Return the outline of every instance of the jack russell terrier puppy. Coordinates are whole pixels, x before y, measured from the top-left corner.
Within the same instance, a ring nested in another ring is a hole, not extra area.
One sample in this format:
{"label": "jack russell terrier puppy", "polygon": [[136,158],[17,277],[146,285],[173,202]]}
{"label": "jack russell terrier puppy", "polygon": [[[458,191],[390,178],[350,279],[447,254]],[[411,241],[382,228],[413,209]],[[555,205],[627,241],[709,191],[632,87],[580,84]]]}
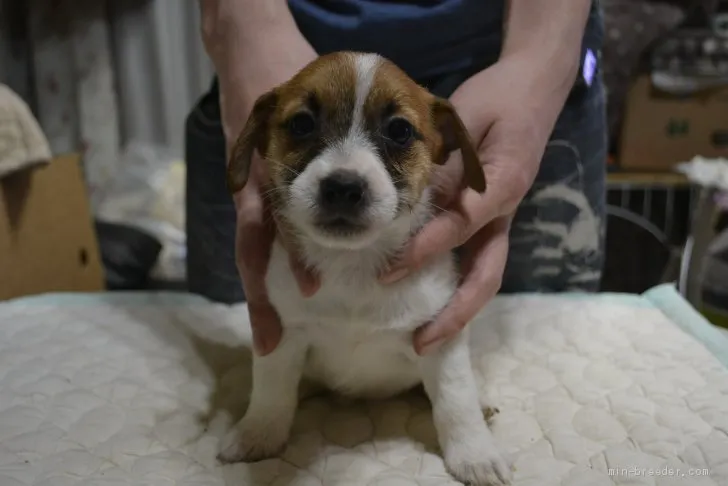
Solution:
{"label": "jack russell terrier puppy", "polygon": [[[471,141],[453,106],[419,86],[392,63],[374,54],[342,52],[320,57],[286,83],[261,96],[231,152],[227,183],[234,193],[246,184],[254,149],[265,159],[271,180],[267,192],[281,234],[273,248],[266,281],[270,301],[280,315],[284,328],[283,340],[271,354],[253,358],[253,387],[246,415],[223,440],[219,457],[222,462],[255,461],[277,455],[285,448],[298,402],[298,386],[303,377],[349,397],[388,397],[422,384],[433,406],[434,422],[447,469],[457,480],[474,485],[501,485],[510,482],[511,468],[498,449],[481,410],[471,363],[467,329],[428,356],[416,355],[412,342],[413,330],[432,320],[444,307],[457,288],[459,278],[454,254],[445,254],[401,282],[384,286],[377,278],[413,234],[433,215],[427,186],[435,164],[443,164],[453,150],[461,150],[468,190],[485,191],[486,181]],[[322,285],[314,296],[302,297],[290,267],[286,248],[295,248],[304,263],[319,273]]]}

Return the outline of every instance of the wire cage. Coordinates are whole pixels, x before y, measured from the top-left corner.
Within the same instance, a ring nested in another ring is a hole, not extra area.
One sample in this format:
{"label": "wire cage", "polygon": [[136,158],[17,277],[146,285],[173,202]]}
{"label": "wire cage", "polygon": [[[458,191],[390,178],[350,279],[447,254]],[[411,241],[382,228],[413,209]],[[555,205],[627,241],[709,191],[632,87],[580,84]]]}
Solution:
{"label": "wire cage", "polygon": [[608,181],[607,200],[608,209],[607,230],[606,263],[602,287],[606,291],[640,293],[659,283],[677,281],[680,267],[680,254],[689,234],[691,218],[696,198],[696,191],[682,176],[670,174],[640,177],[626,174],[612,174]]}
{"label": "wire cage", "polygon": [[679,174],[644,175],[626,174],[611,174],[608,184],[607,200],[608,208],[606,262],[602,288],[607,291],[640,293],[657,284],[669,282],[675,283],[682,294],[699,309],[708,313],[714,321],[728,323],[728,281],[728,213],[720,213],[717,191],[705,190],[691,184]]}

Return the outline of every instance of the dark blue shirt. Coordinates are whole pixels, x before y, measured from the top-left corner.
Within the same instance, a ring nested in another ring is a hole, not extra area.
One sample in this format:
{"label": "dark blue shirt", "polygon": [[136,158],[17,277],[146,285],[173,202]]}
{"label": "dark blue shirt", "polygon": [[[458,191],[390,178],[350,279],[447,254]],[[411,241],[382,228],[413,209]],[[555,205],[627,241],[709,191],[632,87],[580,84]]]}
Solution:
{"label": "dark blue shirt", "polygon": [[505,0],[289,0],[289,5],[299,28],[319,54],[342,50],[375,52],[389,58],[418,80],[484,67],[496,61],[500,51]]}

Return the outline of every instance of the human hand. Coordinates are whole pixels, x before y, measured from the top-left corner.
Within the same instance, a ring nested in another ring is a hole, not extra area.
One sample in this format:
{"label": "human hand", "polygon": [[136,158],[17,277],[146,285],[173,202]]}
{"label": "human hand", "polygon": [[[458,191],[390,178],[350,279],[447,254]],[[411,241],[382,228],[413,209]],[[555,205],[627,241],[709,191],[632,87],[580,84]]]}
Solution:
{"label": "human hand", "polygon": [[[236,262],[246,294],[255,350],[260,355],[266,355],[276,348],[282,338],[282,326],[278,315],[269,300],[265,284],[265,279],[270,258],[271,248],[277,232],[275,221],[263,189],[268,178],[267,167],[257,152],[252,159],[250,176],[246,185],[234,197],[237,217],[236,232]],[[262,83],[259,78],[256,83],[242,83],[248,88],[243,92],[261,94],[287,80],[308,62],[299,57],[295,62],[279,65],[279,69],[270,72]],[[293,252],[289,250],[290,265],[303,295],[312,295],[317,290],[319,283],[315,276],[304,267]],[[250,95],[247,101],[243,103],[245,113],[249,114],[255,100]],[[221,107],[230,106],[225,102],[231,98],[222,94],[221,99]],[[312,60],[316,57],[312,49],[304,58]],[[234,138],[226,135],[229,147],[233,146]],[[237,114],[227,117],[231,124],[235,123]],[[229,129],[228,134],[239,134],[240,130]]]}
{"label": "human hand", "polygon": [[461,263],[462,280],[450,302],[434,321],[417,330],[414,337],[414,346],[419,355],[428,353],[462,329],[499,290],[508,254],[508,235],[512,218],[519,204],[533,183],[550,134],[568,93],[569,83],[544,71],[527,55],[514,55],[503,59],[491,67],[473,76],[457,89],[450,99],[475,143],[486,178],[487,188],[483,194],[462,187],[463,167],[459,154],[451,157],[443,167],[437,169],[432,182],[434,194],[433,204],[440,212],[412,238],[397,261],[393,262],[382,278],[383,283],[392,283],[400,280],[430,262],[434,257],[462,246],[463,256]]}
{"label": "human hand", "polygon": [[[250,17],[250,12],[240,12],[239,8],[229,2],[210,2],[203,5],[203,39],[207,52],[214,64],[220,87],[221,115],[228,153],[242,130],[258,97],[289,79],[307,64],[316,58],[317,54],[296,29],[294,22],[270,21],[264,25],[266,32],[255,33],[241,27],[245,16]],[[276,348],[282,336],[282,329],[279,316],[269,301],[265,285],[265,281],[272,245],[276,235],[276,226],[263,191],[268,177],[265,165],[259,154],[254,154],[247,184],[233,196],[237,212],[236,233],[236,262],[245,291],[255,350],[260,355],[268,354]],[[291,266],[304,296],[315,292],[318,283],[313,275],[306,271],[296,258],[291,256]],[[276,43],[268,42],[275,37]]]}

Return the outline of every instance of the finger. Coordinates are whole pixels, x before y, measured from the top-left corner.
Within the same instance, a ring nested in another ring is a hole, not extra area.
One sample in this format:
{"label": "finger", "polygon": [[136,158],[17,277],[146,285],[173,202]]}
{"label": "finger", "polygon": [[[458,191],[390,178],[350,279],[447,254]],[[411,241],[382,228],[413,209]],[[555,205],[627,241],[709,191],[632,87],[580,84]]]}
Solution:
{"label": "finger", "polygon": [[460,193],[464,186],[464,172],[462,159],[459,152],[451,154],[445,164],[440,166],[436,166],[430,180],[430,186],[432,190],[432,196],[431,205],[438,210],[450,206],[460,195]]}
{"label": "finger", "polygon": [[304,264],[297,256],[295,252],[289,252],[289,265],[293,273],[301,294],[305,297],[311,297],[320,289],[320,279],[318,275]]}
{"label": "finger", "polygon": [[278,316],[269,301],[265,286],[265,278],[270,258],[271,247],[275,236],[275,227],[266,204],[261,196],[257,182],[253,180],[236,196],[236,208],[238,216],[236,227],[236,261],[246,296],[255,349],[261,356],[269,353],[279,344],[282,333],[282,327]]}
{"label": "finger", "polygon": [[278,314],[266,298],[265,301],[253,302],[248,301],[248,310],[251,326],[253,340],[254,350],[259,356],[264,356],[272,352],[280,342],[282,335],[282,327]]}
{"label": "finger", "polygon": [[249,299],[254,299],[263,286],[253,284],[260,283],[266,275],[273,241],[275,237],[275,227],[271,219],[268,209],[257,192],[247,187],[239,194],[237,205],[236,240],[236,262],[245,286],[246,294]]}
{"label": "finger", "polygon": [[487,302],[495,296],[500,286],[507,258],[509,222],[501,218],[477,232],[467,246],[477,249],[472,253],[467,254],[463,263],[466,270],[466,277],[446,307],[434,321],[420,328],[415,332],[414,343],[416,352],[421,355],[427,354],[435,350],[444,342],[462,330],[477,314]]}
{"label": "finger", "polygon": [[284,248],[288,254],[289,266],[293,274],[300,292],[305,297],[310,297],[314,295],[320,287],[320,276],[303,262],[296,247],[286,235],[285,226],[278,225],[278,241]]}
{"label": "finger", "polygon": [[428,223],[409,241],[402,253],[387,269],[380,278],[381,283],[390,284],[401,280],[420,269],[434,258],[461,245],[466,241],[486,222],[484,209],[482,196],[473,191],[468,190],[463,192],[462,197],[457,205],[452,205]]}
{"label": "finger", "polygon": [[484,196],[484,205],[488,207],[491,214],[498,216],[513,213],[530,188],[537,173],[543,153],[535,150],[533,143],[524,143],[532,134],[524,133],[522,128],[505,123],[494,124],[483,140],[479,150],[479,157],[483,165],[487,186]]}
{"label": "finger", "polygon": [[[264,229],[240,225],[240,232],[245,232],[245,237],[239,236],[239,240],[257,239],[256,243],[244,243],[238,246],[241,255],[238,266],[246,297],[255,350],[259,355],[263,356],[272,352],[279,343],[282,335],[282,327],[277,313],[270,303],[265,286],[265,275],[270,252],[269,247],[264,246],[266,241],[273,241],[268,236],[268,231]],[[254,257],[258,254],[259,260]]]}

